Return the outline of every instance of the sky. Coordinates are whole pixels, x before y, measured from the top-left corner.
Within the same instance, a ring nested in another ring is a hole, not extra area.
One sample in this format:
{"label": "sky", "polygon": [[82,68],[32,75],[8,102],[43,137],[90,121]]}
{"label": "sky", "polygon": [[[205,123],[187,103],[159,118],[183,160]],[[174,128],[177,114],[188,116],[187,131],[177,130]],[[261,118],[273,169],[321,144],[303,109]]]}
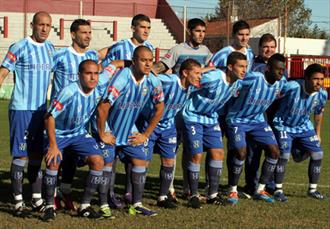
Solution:
{"label": "sky", "polygon": [[[311,21],[330,34],[330,0],[304,0],[305,6],[311,9],[312,11]],[[166,0],[173,6],[181,6],[174,9],[179,13],[177,14],[182,14],[182,7],[185,3],[188,7],[195,7],[190,11],[193,11],[191,15],[198,17],[198,12],[208,12],[213,13],[217,5],[218,0]]]}

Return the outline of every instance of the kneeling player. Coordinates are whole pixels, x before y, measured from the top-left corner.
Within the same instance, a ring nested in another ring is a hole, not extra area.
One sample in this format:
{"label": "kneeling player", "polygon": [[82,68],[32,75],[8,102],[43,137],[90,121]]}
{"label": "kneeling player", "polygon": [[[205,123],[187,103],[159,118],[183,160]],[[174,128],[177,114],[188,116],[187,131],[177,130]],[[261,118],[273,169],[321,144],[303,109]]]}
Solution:
{"label": "kneeling player", "polygon": [[201,160],[203,151],[207,151],[210,156],[207,173],[209,185],[207,199],[207,203],[214,204],[223,204],[218,195],[219,181],[221,173],[224,154],[221,130],[218,121],[218,112],[231,97],[236,96],[242,81],[237,79],[243,79],[245,75],[247,67],[247,60],[244,54],[238,52],[234,52],[229,55],[227,60],[228,64],[225,73],[220,70],[213,70],[203,74],[201,82],[201,89],[192,93],[191,97],[183,109],[182,114],[184,122],[183,136],[185,145],[189,151],[188,174],[188,180],[190,188],[190,194],[189,205],[193,208],[200,208],[201,206],[198,196],[198,186]]}
{"label": "kneeling player", "polygon": [[[103,74],[99,77],[98,65],[93,60],[84,60],[79,66],[79,81],[71,84],[64,88],[53,101],[48,113],[45,118],[45,122],[48,139],[48,143],[46,149],[45,161],[47,166],[44,178],[45,187],[46,209],[42,220],[47,221],[55,219],[54,200],[54,194],[56,185],[59,162],[62,158],[62,152],[71,152],[86,157],[90,168],[80,209],[79,214],[84,217],[93,218],[103,218],[102,214],[97,213],[90,207],[90,203],[92,196],[101,183],[103,164],[104,166],[103,158],[96,142],[91,136],[89,136],[85,127],[94,111],[101,96],[105,93],[112,71],[105,70]],[[110,211],[109,207],[106,202],[104,207]]]}
{"label": "kneeling player", "polygon": [[[317,199],[325,200],[325,196],[317,191],[317,184],[319,180],[323,151],[320,146],[321,134],[321,124],[324,107],[327,99],[327,92],[322,88],[324,76],[324,68],[318,64],[312,64],[307,67],[305,71],[304,80],[290,81],[287,85],[287,91],[285,95],[281,100],[278,111],[276,113],[273,121],[275,129],[275,134],[279,144],[280,152],[280,158],[276,166],[275,175],[276,190],[274,196],[275,200],[285,202],[287,199],[283,192],[282,185],[284,179],[285,167],[289,159],[292,146],[302,150],[298,152],[299,155],[293,155],[294,159],[298,156],[305,159],[310,155],[309,172],[308,170],[309,182],[309,187],[308,196]],[[314,127],[309,117],[314,110],[314,117],[315,125]],[[302,155],[303,152],[308,155]]]}

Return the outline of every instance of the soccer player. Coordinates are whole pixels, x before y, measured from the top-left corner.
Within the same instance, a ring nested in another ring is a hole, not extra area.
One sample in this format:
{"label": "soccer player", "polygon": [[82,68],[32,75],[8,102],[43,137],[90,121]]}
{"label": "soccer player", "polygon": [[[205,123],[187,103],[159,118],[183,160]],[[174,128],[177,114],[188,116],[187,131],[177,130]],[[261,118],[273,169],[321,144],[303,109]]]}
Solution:
{"label": "soccer player", "polygon": [[171,69],[173,73],[178,73],[181,65],[185,60],[189,58],[194,59],[200,63],[204,68],[208,63],[211,58],[212,54],[206,46],[202,44],[205,37],[206,25],[204,21],[197,18],[193,18],[188,21],[188,25],[189,37],[188,41],[179,44],[170,49],[166,55],[162,58],[160,62],[156,63],[154,67],[154,71],[158,73],[165,72],[169,69]]}
{"label": "soccer player", "polygon": [[274,201],[264,189],[266,185],[273,175],[279,154],[278,146],[275,137],[271,128],[266,122],[263,114],[276,98],[280,97],[282,91],[286,81],[285,77],[283,76],[285,68],[285,57],[280,54],[274,54],[268,61],[265,74],[257,72],[251,72],[247,74],[243,81],[243,87],[240,91],[239,97],[233,102],[229,108],[226,118],[229,143],[229,148],[233,150],[234,154],[229,167],[229,196],[227,200],[229,203],[234,205],[238,203],[237,186],[246,155],[246,135],[251,136],[252,140],[258,144],[263,145],[266,151],[266,157],[263,163],[261,174],[259,181],[258,187],[254,195],[255,199],[272,203]]}
{"label": "soccer player", "polygon": [[[100,140],[108,145],[109,155],[107,166],[111,167],[111,163],[114,153],[114,145],[120,157],[130,161],[133,165],[131,177],[132,187],[132,201],[133,205],[129,207],[129,214],[142,214],[148,216],[153,216],[158,214],[142,205],[142,199],[146,177],[146,165],[147,155],[144,151],[143,145],[148,139],[161,118],[164,109],[163,94],[161,83],[154,75],[150,74],[153,63],[153,55],[151,50],[144,46],[139,46],[134,50],[131,68],[125,68],[116,74],[111,81],[106,98],[102,101],[98,107],[98,132]],[[138,132],[135,123],[144,106],[148,101],[152,101],[155,108],[155,112],[150,121],[148,126],[143,133]],[[106,120],[111,132],[106,132],[105,125]]]}
{"label": "soccer player", "polygon": [[247,64],[246,56],[239,52],[233,52],[228,57],[228,63],[226,72],[219,70],[212,70],[203,74],[201,82],[201,89],[193,92],[183,109],[182,113],[184,124],[184,143],[187,150],[185,153],[189,153],[188,176],[190,191],[189,205],[193,208],[200,208],[201,206],[198,191],[198,184],[202,154],[205,150],[211,156],[208,162],[207,173],[209,186],[207,196],[207,203],[220,205],[222,203],[218,196],[219,181],[222,169],[222,165],[224,154],[223,145],[221,139],[221,130],[218,121],[218,112],[230,98],[238,95],[238,91],[241,86],[241,81],[244,77],[246,72]]}
{"label": "soccer player", "polygon": [[252,50],[248,45],[249,40],[250,36],[250,27],[249,25],[246,21],[240,20],[234,23],[232,31],[233,41],[232,45],[230,45],[221,49],[212,56],[210,63],[211,66],[214,66],[221,69],[221,68],[225,69],[227,65],[226,61],[229,54],[234,51],[238,51],[242,53],[247,56],[248,66],[247,71],[248,73],[251,69],[253,63],[254,55]]}
{"label": "soccer player", "polygon": [[[167,54],[162,58],[160,62],[156,63],[153,70],[158,73],[170,71],[177,74],[183,61],[189,58],[193,59],[199,62],[203,68],[204,67],[207,66],[212,56],[212,54],[206,46],[202,44],[205,37],[206,25],[204,21],[198,18],[193,18],[188,21],[188,26],[189,36],[188,41],[175,46],[169,50]],[[188,178],[186,176],[186,171],[183,176],[184,196],[189,196]],[[177,202],[174,186],[172,181],[169,192],[169,197],[175,202]],[[183,157],[187,154],[183,154],[182,163],[182,167],[185,172],[187,167],[186,161],[189,159]],[[177,129],[180,130],[183,128],[180,125],[181,121],[177,121]],[[174,178],[175,172],[176,161],[175,161],[173,173]],[[181,138],[180,136],[181,134],[179,130],[178,135],[179,142]],[[182,149],[185,151],[185,148]]]}
{"label": "soccer player", "polygon": [[46,172],[44,178],[46,206],[45,212],[42,219],[45,221],[55,220],[54,198],[58,169],[62,154],[73,153],[87,158],[90,170],[87,179],[84,193],[79,211],[79,216],[90,218],[112,218],[111,212],[106,199],[101,201],[101,206],[100,213],[96,213],[90,206],[90,202],[102,179],[102,172],[104,164],[102,154],[95,140],[88,133],[86,127],[102,96],[106,91],[109,83],[109,79],[114,71],[112,67],[106,68],[100,76],[98,66],[93,60],[83,60],[79,66],[79,81],[70,84],[61,90],[61,91],[52,102],[45,119],[45,123],[47,135],[47,142],[45,150]]}
{"label": "soccer player", "polygon": [[[310,157],[308,172],[309,184],[308,196],[323,201],[326,197],[317,191],[317,184],[319,180],[321,169],[321,163],[323,156],[323,151],[321,147],[321,126],[324,109],[327,99],[327,92],[322,88],[325,73],[325,69],[320,64],[311,64],[306,69],[304,73],[304,79],[295,81],[288,82],[286,92],[280,102],[273,121],[275,135],[278,141],[281,154],[276,167],[275,176],[276,190],[273,196],[275,200],[284,202],[288,200],[283,191],[283,184],[286,164],[288,162],[293,144],[301,151],[297,155],[293,154],[293,158],[306,158]],[[310,119],[310,114],[314,111],[314,126]]]}
{"label": "soccer player", "polygon": [[[72,41],[72,45],[68,47],[62,48],[56,51],[54,57],[54,75],[51,99],[54,99],[59,92],[66,86],[73,82],[78,81],[78,66],[83,60],[90,59],[98,63],[99,57],[97,50],[88,50],[91,39],[91,27],[89,21],[82,19],[75,19],[70,26],[70,30]],[[68,153],[61,163],[62,173],[60,186],[58,195],[56,195],[55,202],[55,208],[60,208],[60,201],[63,200],[66,209],[71,210],[75,210],[71,197],[71,186],[76,168],[75,160],[70,157],[74,155]]]}
{"label": "soccer player", "polygon": [[33,210],[41,211],[45,208],[41,197],[42,173],[40,169],[43,155],[42,151],[43,141],[43,128],[44,130],[43,118],[46,112],[46,97],[50,79],[50,75],[53,63],[54,46],[47,40],[51,27],[52,20],[50,15],[46,12],[36,12],[31,23],[32,35],[23,39],[16,43],[10,46],[9,50],[0,68],[0,85],[11,70],[14,74],[14,87],[9,106],[10,144],[12,159],[10,174],[15,202],[15,216],[24,217],[30,216],[30,212],[26,210],[23,199],[23,189],[24,167],[28,160],[28,179],[32,188],[32,204]]}
{"label": "soccer player", "polygon": [[[160,179],[160,190],[157,205],[164,208],[175,208],[178,206],[167,197],[170,185],[173,179],[174,160],[175,160],[177,144],[177,133],[175,125],[175,115],[181,110],[193,89],[192,87],[198,88],[200,84],[201,72],[201,67],[200,63],[193,59],[186,59],[181,65],[179,74],[159,74],[157,78],[161,81],[163,87],[165,108],[162,118],[153,132],[150,136],[148,143],[145,147],[145,149],[148,153],[148,161],[151,161],[153,153],[159,153],[161,158]],[[137,122],[137,126],[143,130],[149,125],[149,121],[154,112],[153,105],[150,100],[141,113],[141,122]]]}
{"label": "soccer player", "polygon": [[[154,48],[148,40],[151,28],[151,22],[149,17],[145,15],[141,14],[137,14],[132,18],[131,25],[131,29],[133,33],[131,38],[120,41],[108,48],[104,48],[99,51],[102,59],[103,59],[102,64],[103,67],[107,66],[111,61],[116,60],[124,60],[130,63],[132,59],[133,53],[137,47],[142,45],[148,47],[153,52]],[[116,196],[114,191],[115,181],[116,165],[119,159],[116,157],[112,167],[112,173],[110,182],[110,198],[109,200],[111,207],[122,209],[125,206]],[[131,175],[132,166],[129,162],[125,163],[126,178],[125,193],[124,198],[126,202],[130,203],[132,198],[131,194],[132,190],[132,185],[129,178]]]}

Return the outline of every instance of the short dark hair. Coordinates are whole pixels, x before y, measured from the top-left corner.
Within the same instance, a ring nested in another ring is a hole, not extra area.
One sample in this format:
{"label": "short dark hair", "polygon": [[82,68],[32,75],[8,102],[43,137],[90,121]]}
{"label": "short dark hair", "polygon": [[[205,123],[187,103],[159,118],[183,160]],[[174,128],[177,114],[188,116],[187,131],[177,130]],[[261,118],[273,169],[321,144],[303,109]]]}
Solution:
{"label": "short dark hair", "polygon": [[92,63],[97,65],[97,64],[94,60],[90,59],[87,59],[83,61],[79,64],[79,68],[78,70],[81,75],[85,69],[85,65],[90,64]]}
{"label": "short dark hair", "polygon": [[316,63],[309,65],[304,71],[304,78],[306,79],[310,79],[314,73],[321,73],[325,75],[325,69],[322,65]]}
{"label": "short dark hair", "polygon": [[285,56],[279,53],[276,53],[272,55],[269,59],[267,63],[267,65],[272,67],[277,60],[277,62],[281,62],[285,63],[286,62],[286,58],[284,57]]}
{"label": "short dark hair", "polygon": [[249,29],[250,31],[250,27],[249,25],[246,21],[242,20],[238,20],[240,21],[235,22],[233,26],[232,33],[232,34],[236,34],[239,30],[245,29]]}
{"label": "short dark hair", "polygon": [[70,32],[77,32],[79,30],[79,26],[83,25],[87,25],[90,26],[90,22],[84,19],[77,19],[73,21],[70,27]]}
{"label": "short dark hair", "polygon": [[150,18],[147,16],[143,14],[139,14],[135,15],[132,19],[131,24],[131,26],[137,26],[141,21],[145,21],[151,23]]}
{"label": "short dark hair", "polygon": [[243,53],[234,51],[234,52],[231,53],[227,58],[227,65],[231,64],[232,65],[236,64],[237,62],[237,60],[247,60],[246,54],[245,56]]}
{"label": "short dark hair", "polygon": [[146,51],[150,51],[148,52],[153,53],[152,50],[147,47],[143,45],[141,45],[136,48],[135,49],[133,53],[132,60],[136,60],[140,52],[144,50]]}
{"label": "short dark hair", "polygon": [[195,29],[197,26],[201,26],[206,27],[206,26],[205,22],[201,19],[197,18],[193,18],[194,19],[190,19],[188,22],[188,29],[191,30]]}
{"label": "short dark hair", "polygon": [[262,47],[262,44],[266,42],[274,41],[276,46],[277,46],[277,43],[275,37],[271,34],[269,33],[265,33],[267,34],[263,34],[259,40],[259,47]]}
{"label": "short dark hair", "polygon": [[194,59],[188,58],[190,59],[186,59],[185,62],[184,60],[180,66],[179,72],[180,76],[181,76],[184,70],[192,70],[193,67],[201,67],[201,64],[197,61]]}

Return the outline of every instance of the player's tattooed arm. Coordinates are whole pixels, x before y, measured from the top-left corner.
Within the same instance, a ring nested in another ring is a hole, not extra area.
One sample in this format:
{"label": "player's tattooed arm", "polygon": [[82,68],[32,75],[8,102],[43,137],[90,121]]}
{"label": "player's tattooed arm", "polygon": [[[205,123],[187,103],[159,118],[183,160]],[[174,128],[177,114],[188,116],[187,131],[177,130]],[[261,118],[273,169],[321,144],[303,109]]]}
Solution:
{"label": "player's tattooed arm", "polygon": [[58,168],[60,161],[57,161],[57,160],[59,156],[62,161],[62,155],[59,149],[58,148],[56,141],[55,124],[55,120],[53,116],[51,114],[47,113],[45,117],[45,126],[47,133],[47,134],[49,141],[49,147],[45,156],[45,159],[47,167],[53,167]]}
{"label": "player's tattooed arm", "polygon": [[166,72],[169,68],[162,62],[160,61],[156,63],[153,66],[152,72],[156,75],[157,74]]}
{"label": "player's tattooed arm", "polygon": [[0,88],[4,80],[7,76],[9,74],[9,70],[7,68],[1,67],[0,68]]}
{"label": "player's tattooed arm", "polygon": [[101,101],[98,106],[97,109],[97,127],[99,136],[102,141],[107,144],[114,145],[116,140],[115,136],[114,136],[110,133],[105,131],[105,123],[108,117],[109,110],[111,106],[109,102],[107,101]]}
{"label": "player's tattooed arm", "polygon": [[320,142],[321,144],[321,128],[323,116],[324,115],[320,114],[318,115],[314,115],[314,127],[317,135]]}

